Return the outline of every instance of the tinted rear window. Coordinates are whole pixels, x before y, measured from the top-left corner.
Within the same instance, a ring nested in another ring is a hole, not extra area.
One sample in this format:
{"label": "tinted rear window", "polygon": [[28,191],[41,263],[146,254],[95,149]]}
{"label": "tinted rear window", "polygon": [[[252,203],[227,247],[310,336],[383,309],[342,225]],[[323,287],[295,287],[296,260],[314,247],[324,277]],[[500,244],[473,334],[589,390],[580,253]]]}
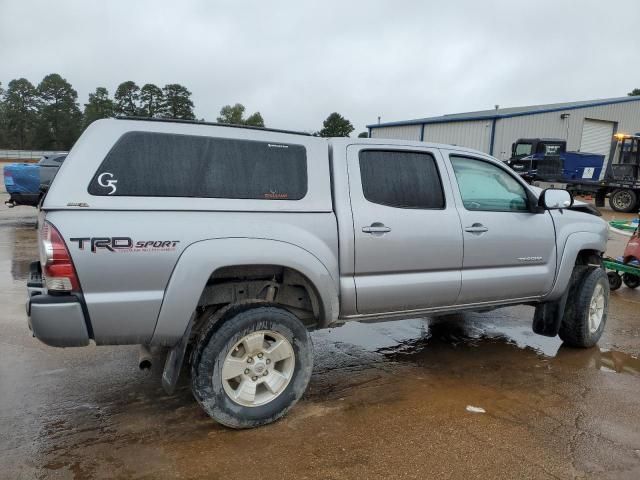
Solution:
{"label": "tinted rear window", "polygon": [[238,199],[259,199],[298,200],[304,197],[307,191],[307,168],[305,147],[300,145],[148,132],[130,132],[123,135],[107,155],[90,183],[88,191],[91,195],[223,198]]}
{"label": "tinted rear window", "polygon": [[362,150],[359,157],[362,185],[365,198],[370,202],[400,208],[435,209],[442,209],[445,205],[443,190],[437,167],[433,156],[427,153],[404,151],[390,151]]}

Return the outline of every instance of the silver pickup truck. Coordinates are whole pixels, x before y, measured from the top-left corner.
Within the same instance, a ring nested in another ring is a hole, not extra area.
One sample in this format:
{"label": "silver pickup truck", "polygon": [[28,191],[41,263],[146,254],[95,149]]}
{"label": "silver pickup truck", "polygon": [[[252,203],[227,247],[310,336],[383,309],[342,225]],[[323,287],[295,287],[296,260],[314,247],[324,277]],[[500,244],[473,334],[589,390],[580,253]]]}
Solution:
{"label": "silver pickup truck", "polygon": [[144,360],[150,347],[167,347],[162,386],[171,393],[184,363],[190,367],[193,395],[212,418],[229,427],[244,428],[270,423],[282,416],[302,395],[311,377],[313,356],[309,331],[351,320],[366,321],[440,315],[461,311],[485,311],[512,304],[534,305],[533,331],[542,335],[555,336],[574,347],[592,347],[601,336],[607,317],[609,286],[600,261],[607,242],[607,225],[588,204],[576,204],[565,190],[535,191],[502,163],[485,154],[461,147],[381,139],[325,139],[291,132],[190,122],[108,119],[92,123],[74,146],[42,203],[40,225],[40,261],[32,263],[27,310],[33,335],[51,346],[140,344]]}

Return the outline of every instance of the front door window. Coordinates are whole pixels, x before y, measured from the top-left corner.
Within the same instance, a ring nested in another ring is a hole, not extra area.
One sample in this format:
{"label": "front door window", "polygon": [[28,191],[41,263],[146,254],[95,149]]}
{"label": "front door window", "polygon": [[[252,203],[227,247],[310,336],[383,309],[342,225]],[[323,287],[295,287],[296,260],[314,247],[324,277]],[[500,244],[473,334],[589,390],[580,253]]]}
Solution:
{"label": "front door window", "polygon": [[464,206],[467,210],[478,211],[524,212],[529,210],[528,205],[528,199],[524,187],[506,171],[488,162],[459,156],[450,156]]}

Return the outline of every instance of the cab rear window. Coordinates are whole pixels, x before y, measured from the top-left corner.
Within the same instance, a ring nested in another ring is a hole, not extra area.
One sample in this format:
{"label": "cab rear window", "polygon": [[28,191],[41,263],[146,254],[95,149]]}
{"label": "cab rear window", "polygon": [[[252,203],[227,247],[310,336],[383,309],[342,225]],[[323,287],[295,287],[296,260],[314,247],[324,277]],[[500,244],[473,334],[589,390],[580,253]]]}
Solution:
{"label": "cab rear window", "polygon": [[307,194],[307,168],[306,149],[302,145],[150,132],[128,132],[122,136],[109,152],[89,184],[88,191],[91,195],[106,196],[202,197],[207,198],[285,200],[300,200]]}

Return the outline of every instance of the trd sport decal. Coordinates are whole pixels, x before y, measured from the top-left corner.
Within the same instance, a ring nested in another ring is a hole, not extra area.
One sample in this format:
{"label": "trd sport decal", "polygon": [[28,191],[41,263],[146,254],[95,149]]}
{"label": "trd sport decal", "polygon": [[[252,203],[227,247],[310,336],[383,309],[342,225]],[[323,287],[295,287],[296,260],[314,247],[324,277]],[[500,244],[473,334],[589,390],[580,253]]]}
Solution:
{"label": "trd sport decal", "polygon": [[147,252],[170,251],[174,251],[179,241],[175,240],[150,240],[134,241],[129,237],[78,237],[68,239],[72,242],[77,243],[79,249],[84,250],[88,245],[94,254],[97,250],[102,249],[113,252]]}

